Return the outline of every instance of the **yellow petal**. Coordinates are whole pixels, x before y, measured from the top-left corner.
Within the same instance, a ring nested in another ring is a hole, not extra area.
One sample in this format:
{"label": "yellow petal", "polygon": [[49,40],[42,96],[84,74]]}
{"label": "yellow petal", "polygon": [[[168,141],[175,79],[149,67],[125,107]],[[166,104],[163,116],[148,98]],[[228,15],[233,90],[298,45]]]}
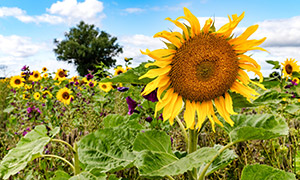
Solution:
{"label": "yellow petal", "polygon": [[230,88],[231,90],[240,94],[247,98],[248,101],[250,101],[250,98],[255,99],[255,96],[253,95],[259,95],[255,90],[245,85],[243,85],[237,81],[235,81]]}
{"label": "yellow petal", "polygon": [[163,117],[164,121],[169,119],[172,115],[175,103],[177,101],[178,95],[177,93],[173,93],[172,96],[171,100],[166,105],[164,108],[163,113]]}
{"label": "yellow petal", "polygon": [[184,119],[186,123],[187,128],[192,128],[194,124],[195,116],[195,110],[192,104],[189,100],[186,100],[186,106],[185,104],[186,109],[184,113]]}
{"label": "yellow petal", "polygon": [[238,79],[243,83],[246,85],[248,85],[250,80],[250,79],[246,72],[241,69],[240,70],[239,68],[238,73],[237,79]]}
{"label": "yellow petal", "polygon": [[165,19],[168,20],[172,22],[178,27],[183,30],[184,35],[185,35],[187,41],[189,38],[189,34],[187,29],[183,24],[176,20],[173,20],[168,17],[168,18]]}
{"label": "yellow petal", "polygon": [[248,27],[241,35],[236,38],[232,39],[228,41],[231,44],[240,44],[244,42],[246,40],[258,29],[258,25],[253,25],[249,27]]}
{"label": "yellow petal", "polygon": [[140,77],[138,78],[141,79],[146,77],[149,78],[155,78],[155,77],[169,73],[169,70],[170,72],[172,66],[168,65],[168,66],[162,68],[152,69],[147,72],[147,73]]}
{"label": "yellow petal", "polygon": [[261,72],[259,72],[261,71],[257,69],[249,64],[239,64],[239,67],[247,70],[250,71],[254,72],[254,73],[260,77],[260,82],[264,81],[263,80],[263,76]]}
{"label": "yellow petal", "polygon": [[266,37],[265,37],[259,40],[250,40],[244,41],[244,43],[238,45],[234,45],[233,48],[234,49],[236,53],[243,53],[247,51],[250,51],[248,50],[263,43],[266,39]]}
{"label": "yellow petal", "polygon": [[197,112],[198,120],[196,127],[197,128],[200,130],[200,127],[201,129],[203,123],[204,123],[206,117],[206,113],[203,113],[207,111],[207,109],[206,111],[207,107],[206,102],[201,102],[203,103],[198,102],[196,104],[195,102],[195,107]]}
{"label": "yellow petal", "polygon": [[225,106],[228,113],[235,115],[238,113],[234,112],[233,107],[232,99],[228,92],[226,92],[225,95]]}
{"label": "yellow petal", "polygon": [[171,60],[169,61],[156,61],[153,63],[147,63],[145,66],[145,68],[148,68],[150,66],[157,66],[161,68],[165,67],[171,64],[172,61]]}
{"label": "yellow petal", "polygon": [[202,30],[204,33],[208,33],[212,23],[213,22],[211,18],[208,18],[210,19],[206,20],[205,24]]}
{"label": "yellow petal", "polygon": [[[172,97],[173,93],[173,89],[171,87],[166,93],[163,98],[161,102],[157,102],[155,110],[155,118],[157,113],[157,112],[161,110],[162,108],[166,106],[167,102],[168,104],[171,99],[172,99],[173,95]],[[165,122],[165,119],[164,120]]]}
{"label": "yellow petal", "polygon": [[255,60],[248,56],[243,54],[237,56],[241,59],[238,60],[239,63],[250,64],[254,65],[253,66],[259,70],[261,69],[261,67]]}
{"label": "yellow petal", "polygon": [[173,111],[169,120],[171,125],[173,125],[174,119],[180,112],[182,108],[183,103],[182,96],[178,95],[178,97],[174,105]]}
{"label": "yellow petal", "polygon": [[173,56],[174,58],[174,53],[176,53],[176,50],[170,49],[159,49],[152,51],[151,51],[148,49],[146,49],[146,52],[141,51],[142,54],[147,55],[152,58],[160,61],[167,61],[172,60]]}
{"label": "yellow petal", "polygon": [[169,41],[178,48],[180,48],[182,45],[182,43],[181,43],[179,38],[177,37],[176,36],[176,35],[171,32],[165,31],[161,31],[163,32],[159,32],[157,33],[153,36],[154,38],[159,37],[167,39]]}
{"label": "yellow petal", "polygon": [[217,110],[221,116],[225,119],[225,121],[231,125],[232,127],[234,123],[231,119],[229,114],[226,110],[225,101],[223,97],[221,96],[219,97],[218,97],[214,99],[215,105],[217,109]]}
{"label": "yellow petal", "polygon": [[144,90],[141,94],[142,95],[146,95],[150,93],[155,90],[155,89],[165,85],[169,81],[169,77],[165,75],[163,75],[156,78],[156,79],[147,84]]}
{"label": "yellow petal", "polygon": [[168,80],[169,81],[165,84],[161,85],[162,86],[158,88],[157,93],[157,97],[160,103],[162,101],[161,98],[162,93],[170,86],[171,82]]}

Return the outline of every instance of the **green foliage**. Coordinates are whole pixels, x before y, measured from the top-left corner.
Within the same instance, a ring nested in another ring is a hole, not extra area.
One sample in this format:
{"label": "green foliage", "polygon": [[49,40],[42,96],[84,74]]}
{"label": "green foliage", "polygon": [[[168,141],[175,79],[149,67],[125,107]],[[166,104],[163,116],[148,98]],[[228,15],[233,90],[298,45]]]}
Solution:
{"label": "green foliage", "polygon": [[136,84],[145,85],[151,81],[153,80],[149,78],[147,78],[139,79],[139,77],[145,74],[149,69],[153,69],[154,67],[152,66],[148,68],[145,68],[145,64],[148,64],[144,62],[145,63],[141,63],[138,67],[131,69],[126,72],[114,77],[110,78],[106,78],[101,80],[101,82],[105,82],[122,83],[127,83]]}
{"label": "green foliage", "polygon": [[[137,124],[138,122],[132,119],[134,125],[126,127],[126,123],[120,122],[123,120],[126,122],[125,118],[119,115],[110,115],[104,120],[104,124],[108,125],[109,127],[102,129],[88,135],[81,139],[78,146],[79,159],[84,165],[86,170],[97,170],[101,172],[112,172],[120,170],[126,168],[132,167],[134,162],[135,156],[132,152],[132,148],[134,140],[141,127]],[[110,121],[115,121],[111,123],[107,123]],[[118,127],[116,122],[120,123]],[[131,121],[130,117],[127,121]]]}
{"label": "green foliage", "polygon": [[122,48],[116,43],[117,39],[116,37],[112,37],[107,33],[103,31],[99,32],[99,30],[94,28],[96,26],[86,24],[82,21],[76,26],[78,27],[71,28],[69,32],[65,33],[65,39],[60,42],[55,39],[54,42],[57,47],[54,50],[58,60],[66,61],[69,63],[74,63],[77,68],[78,73],[82,76],[88,74],[88,70],[96,70],[96,65],[100,65],[102,61],[106,67],[111,67],[115,64],[116,60],[113,58],[122,52]]}
{"label": "green foliage", "polygon": [[231,142],[239,142],[249,140],[264,140],[278,137],[288,135],[288,126],[284,118],[278,117],[276,118],[275,116],[267,114],[260,114],[258,115],[241,115],[231,116],[232,119],[235,123],[233,127],[232,127],[226,123],[224,124],[224,128],[229,134]]}
{"label": "green foliage", "polygon": [[50,180],[69,180],[69,179],[71,176],[67,173],[66,172],[61,170],[57,170],[55,173],[55,176]]}
{"label": "green foliage", "polygon": [[[59,131],[59,128],[56,128],[52,131],[48,132],[46,127],[43,125],[38,125],[40,126],[36,126],[34,130],[28,133],[25,137],[21,138],[21,139],[15,148],[9,151],[9,153],[5,156],[1,162],[0,167],[0,177],[3,177],[3,179],[8,179],[10,176],[15,174],[26,167],[29,162],[41,156],[44,149],[44,146],[50,142],[51,138],[52,137],[56,135]],[[48,133],[50,133],[50,137],[49,138]]]}
{"label": "green foliage", "polygon": [[273,65],[275,66],[271,69],[280,69],[280,66],[279,61],[267,60],[265,61],[268,63]]}
{"label": "green foliage", "polygon": [[70,178],[69,180],[84,180],[82,179],[87,180],[106,180],[106,175],[107,174],[103,173],[99,176],[97,176],[91,173],[87,172],[81,172],[81,173]]}
{"label": "green foliage", "polygon": [[263,180],[261,179],[270,180],[296,180],[295,175],[291,173],[286,172],[279,169],[274,168],[266,165],[254,164],[256,165],[248,165],[243,169],[241,180]]}

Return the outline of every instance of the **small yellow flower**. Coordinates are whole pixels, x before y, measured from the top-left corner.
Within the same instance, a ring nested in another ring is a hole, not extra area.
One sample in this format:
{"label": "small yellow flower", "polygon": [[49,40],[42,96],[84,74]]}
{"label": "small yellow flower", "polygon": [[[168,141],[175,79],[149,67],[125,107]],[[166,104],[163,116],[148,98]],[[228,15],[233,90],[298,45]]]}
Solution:
{"label": "small yellow flower", "polygon": [[39,100],[40,96],[40,93],[39,92],[35,92],[34,95],[33,95],[35,100]]}
{"label": "small yellow flower", "polygon": [[55,80],[57,80],[61,81],[65,80],[67,75],[66,71],[62,69],[58,69],[56,73]]}
{"label": "small yellow flower", "polygon": [[292,80],[294,83],[299,84],[299,79],[295,77],[295,78],[292,79]]}
{"label": "small yellow flower", "polygon": [[286,98],[282,98],[282,101],[287,101],[287,99]]}
{"label": "small yellow flower", "polygon": [[49,74],[48,76],[48,73],[44,73],[46,74],[43,74],[43,78],[48,78]]}
{"label": "small yellow flower", "polygon": [[40,80],[42,78],[40,72],[38,71],[34,71],[33,71],[31,76],[30,74],[29,80],[36,82]]}
{"label": "small yellow flower", "polygon": [[300,99],[298,99],[299,104],[300,103]]}
{"label": "small yellow flower", "polygon": [[99,85],[100,89],[106,92],[109,92],[112,88],[112,83],[110,82],[106,82],[108,83],[99,83]]}
{"label": "small yellow flower", "polygon": [[283,67],[283,71],[284,77],[288,77],[287,78],[292,76],[292,73],[296,71],[299,71],[299,66],[297,65],[297,61],[295,61],[295,59],[290,58],[290,59],[289,61],[288,57],[284,63],[281,63]]}
{"label": "small yellow flower", "polygon": [[25,80],[20,76],[13,76],[10,81],[10,85],[14,88],[19,88],[25,85],[24,84],[23,82]]}
{"label": "small yellow flower", "polygon": [[122,73],[125,73],[127,71],[125,70],[120,66],[119,66],[113,70],[115,70],[114,76],[116,76]]}
{"label": "small yellow flower", "polygon": [[57,92],[56,97],[59,101],[67,105],[69,105],[71,101],[71,99],[75,98],[71,95],[72,91],[69,89],[65,87],[61,89]]}
{"label": "small yellow flower", "polygon": [[46,90],[42,92],[43,96],[45,96],[51,98],[52,98],[52,93],[51,95],[50,91]]}
{"label": "small yellow flower", "polygon": [[44,72],[48,71],[49,70],[45,67],[43,67],[42,70]]}
{"label": "small yellow flower", "polygon": [[30,98],[30,95],[26,93],[23,93],[23,99],[26,100]]}

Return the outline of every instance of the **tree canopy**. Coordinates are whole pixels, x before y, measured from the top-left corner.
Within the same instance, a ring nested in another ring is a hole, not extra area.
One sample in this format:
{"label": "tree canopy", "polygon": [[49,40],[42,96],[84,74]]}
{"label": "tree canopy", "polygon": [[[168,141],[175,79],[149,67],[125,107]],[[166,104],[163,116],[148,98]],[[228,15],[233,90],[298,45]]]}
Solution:
{"label": "tree canopy", "polygon": [[122,47],[116,42],[117,38],[112,36],[105,32],[101,31],[93,25],[85,24],[82,20],[77,26],[70,29],[70,31],[65,33],[65,40],[59,41],[56,39],[54,39],[54,43],[56,47],[54,51],[57,57],[57,60],[64,61],[70,63],[74,63],[78,72],[82,76],[88,74],[88,70],[97,70],[96,66],[102,62],[105,66],[110,67],[114,66],[117,60],[113,57],[123,52]]}

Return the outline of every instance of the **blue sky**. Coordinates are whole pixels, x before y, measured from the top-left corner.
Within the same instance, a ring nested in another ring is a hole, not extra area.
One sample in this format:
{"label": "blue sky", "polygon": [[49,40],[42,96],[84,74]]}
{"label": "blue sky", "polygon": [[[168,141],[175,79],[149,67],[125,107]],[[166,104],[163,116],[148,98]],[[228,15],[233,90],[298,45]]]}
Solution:
{"label": "blue sky", "polygon": [[236,29],[235,33],[239,34],[247,27],[254,24],[260,24],[259,30],[251,37],[257,39],[267,37],[266,42],[262,46],[270,52],[270,54],[263,52],[254,52],[253,56],[262,66],[263,75],[268,75],[271,71],[270,67],[265,62],[267,59],[278,60],[282,62],[287,58],[294,58],[299,61],[300,59],[300,12],[299,14],[300,1],[288,0],[284,1],[278,0],[253,0],[249,1],[233,0],[190,0],[185,1],[181,0],[160,0],[142,1],[116,0],[112,1],[106,0],[15,0],[0,0],[0,65],[7,65],[8,67],[5,72],[0,70],[0,76],[8,76],[18,74],[22,66],[26,64],[30,66],[31,70],[40,70],[44,66],[53,71],[59,68],[64,68],[70,70],[71,76],[76,74],[75,68],[72,65],[57,61],[53,50],[54,46],[53,41],[55,37],[60,40],[64,39],[64,33],[68,31],[72,27],[76,26],[80,20],[94,24],[100,29],[118,38],[118,42],[123,48],[124,53],[117,57],[119,64],[123,64],[123,57],[134,57],[133,67],[149,58],[140,54],[139,50],[148,48],[151,50],[164,47],[163,43],[158,39],[153,39],[152,36],[156,33],[163,30],[176,29],[173,24],[168,21],[164,20],[167,16],[173,19],[183,15],[183,7],[189,8],[193,14],[199,18],[201,24],[209,17],[215,19],[217,28],[228,21],[227,15],[236,14],[240,14],[245,10],[245,17]]}

